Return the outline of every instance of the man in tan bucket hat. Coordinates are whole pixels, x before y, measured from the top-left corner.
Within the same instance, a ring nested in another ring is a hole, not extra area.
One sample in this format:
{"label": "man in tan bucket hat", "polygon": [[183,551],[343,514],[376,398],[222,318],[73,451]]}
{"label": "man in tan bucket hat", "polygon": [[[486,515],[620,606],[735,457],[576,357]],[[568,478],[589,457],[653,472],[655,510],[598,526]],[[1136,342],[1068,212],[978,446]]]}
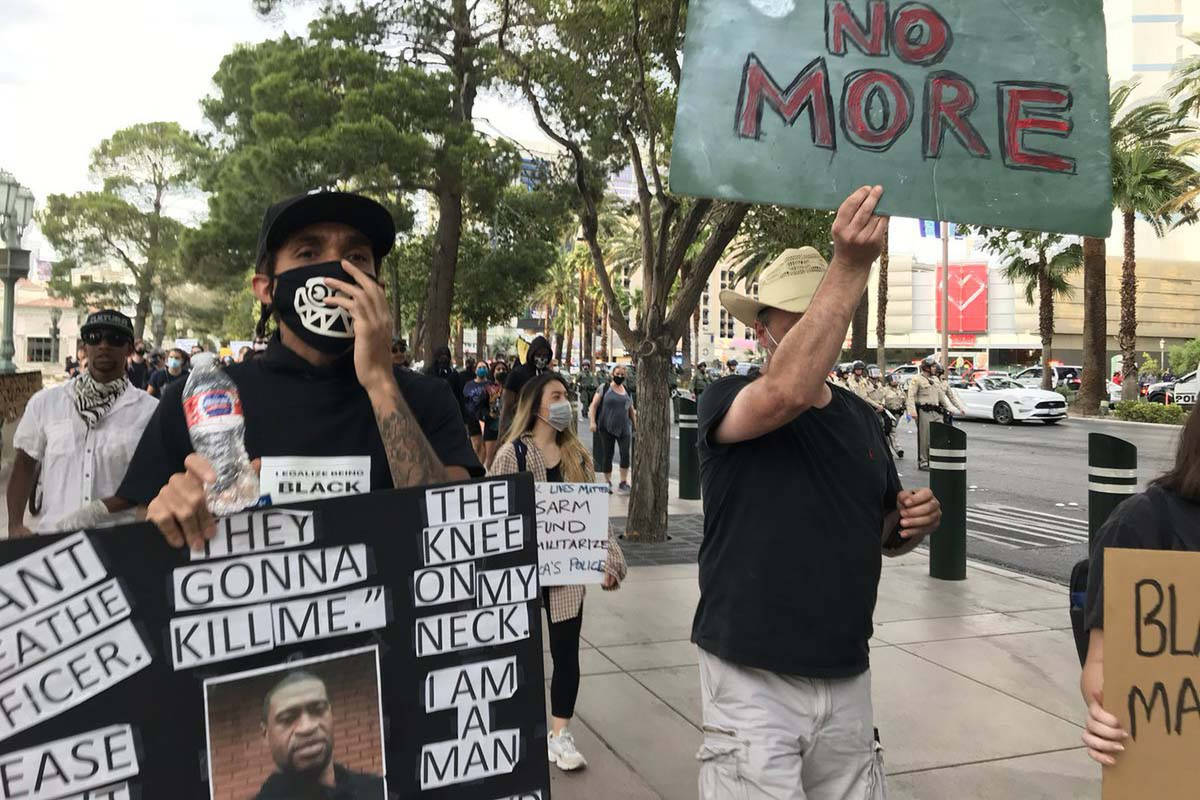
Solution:
{"label": "man in tan bucket hat", "polygon": [[861,397],[826,382],[881,247],[888,219],[873,214],[883,188],[860,188],[841,205],[833,225],[834,257],[830,265],[810,246],[785,252],[760,275],[758,300],[725,290],[720,301],[740,321],[754,330],[769,359],[760,377],[730,375],[710,385],[701,397],[698,412],[700,466],[704,505],[704,537],[699,556],[700,597],[691,640],[698,645],[704,726],[699,783],[701,800],[735,797],[781,800],[878,800],[884,796],[882,754],[873,731],[868,650],[882,554],[904,553],[939,525],[940,505],[928,490],[902,491],[879,420]]}

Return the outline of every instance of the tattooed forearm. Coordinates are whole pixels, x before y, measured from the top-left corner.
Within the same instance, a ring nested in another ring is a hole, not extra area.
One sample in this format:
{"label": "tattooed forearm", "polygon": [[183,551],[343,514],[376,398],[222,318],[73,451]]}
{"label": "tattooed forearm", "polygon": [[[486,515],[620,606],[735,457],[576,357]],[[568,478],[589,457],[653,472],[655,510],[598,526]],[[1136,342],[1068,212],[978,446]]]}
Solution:
{"label": "tattooed forearm", "polygon": [[440,482],[447,480],[445,468],[433,450],[411,411],[397,389],[390,402],[374,403],[376,419],[386,454],[394,486],[400,488]]}

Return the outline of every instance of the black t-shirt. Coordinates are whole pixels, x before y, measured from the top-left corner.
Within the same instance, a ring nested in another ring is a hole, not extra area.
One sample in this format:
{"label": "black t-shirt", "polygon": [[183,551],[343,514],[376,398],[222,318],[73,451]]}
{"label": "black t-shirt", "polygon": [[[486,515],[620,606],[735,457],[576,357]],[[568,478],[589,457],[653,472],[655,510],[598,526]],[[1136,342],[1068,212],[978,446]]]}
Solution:
{"label": "black t-shirt", "polygon": [[[371,491],[394,488],[387,458],[367,391],[358,383],[350,353],[326,369],[313,366],[282,344],[276,336],[261,356],[225,369],[238,388],[246,424],[245,445],[251,459],[267,456],[337,457],[370,455],[371,459]],[[142,436],[117,495],[138,504],[149,503],[174,473],[183,471],[184,458],[193,451],[181,403],[184,382],[178,381],[167,387]],[[403,396],[442,464],[465,467],[474,477],[485,474],[468,441],[456,401],[445,383],[408,370],[392,369]]]}
{"label": "black t-shirt", "polygon": [[1200,552],[1200,504],[1186,499],[1175,492],[1153,484],[1143,493],[1130,497],[1118,506],[1098,532],[1092,545],[1090,559],[1085,617],[1086,629],[1104,628],[1104,550],[1109,547]]}
{"label": "black t-shirt", "polygon": [[127,366],[127,377],[133,386],[144,391],[148,385],[149,375],[149,364],[144,360],[140,362],[131,360]]}
{"label": "black t-shirt", "polygon": [[314,786],[311,781],[300,778],[293,774],[273,773],[263,784],[254,800],[384,800],[384,782],[379,776],[353,771],[342,765],[335,763],[334,767],[335,787]]}
{"label": "black t-shirt", "polygon": [[470,417],[466,408],[463,392],[464,385],[462,374],[452,368],[441,369],[435,366],[427,368],[424,372],[427,376],[438,378],[446,383],[458,404],[463,421],[470,421]]}
{"label": "black t-shirt", "polygon": [[552,467],[547,467],[546,471],[547,479],[546,477],[547,482],[563,482],[561,461]]}
{"label": "black t-shirt", "polygon": [[190,373],[189,369],[182,369],[178,376],[173,376],[166,368],[162,368],[150,375],[149,381],[149,385],[155,388],[158,397],[163,399],[165,387],[172,385],[177,382],[181,382],[180,392]]}
{"label": "black t-shirt", "polygon": [[699,554],[700,599],[693,624],[692,641],[714,656],[746,666],[812,678],[850,677],[864,672],[869,666],[868,647],[882,561],[881,536],[884,516],[895,508],[900,482],[877,418],[865,402],[842,388],[832,387],[832,401],[824,408],[807,410],[788,424],[756,439],[728,445],[716,444],[711,438],[739,392],[753,381],[745,376],[728,376],[705,388],[698,409],[700,468],[704,509],[704,536]]}

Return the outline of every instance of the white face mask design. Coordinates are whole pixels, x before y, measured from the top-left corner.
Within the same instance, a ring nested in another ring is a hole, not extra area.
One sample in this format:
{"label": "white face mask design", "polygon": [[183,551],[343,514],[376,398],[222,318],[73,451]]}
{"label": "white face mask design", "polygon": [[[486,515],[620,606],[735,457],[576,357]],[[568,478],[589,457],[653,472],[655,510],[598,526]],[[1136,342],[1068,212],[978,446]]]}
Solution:
{"label": "white face mask design", "polygon": [[301,324],[306,329],[314,333],[327,337],[349,339],[354,338],[353,321],[346,309],[324,305],[325,299],[330,296],[345,296],[325,285],[323,275],[307,279],[304,285],[296,290],[293,303]]}

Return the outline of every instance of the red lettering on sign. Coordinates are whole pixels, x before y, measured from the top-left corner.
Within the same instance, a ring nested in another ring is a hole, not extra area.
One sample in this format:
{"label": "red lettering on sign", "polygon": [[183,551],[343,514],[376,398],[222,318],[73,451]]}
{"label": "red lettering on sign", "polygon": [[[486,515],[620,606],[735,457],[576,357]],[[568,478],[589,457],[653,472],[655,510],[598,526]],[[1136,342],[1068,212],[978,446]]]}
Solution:
{"label": "red lettering on sign", "polygon": [[1072,108],[1073,98],[1068,87],[1058,84],[1034,82],[997,82],[997,95],[1001,148],[1004,163],[1008,168],[1046,171],[1064,174],[1076,174],[1076,159],[1026,146],[1025,136],[1028,132],[1065,138],[1070,135],[1073,125],[1071,118],[1063,115]]}
{"label": "red lettering on sign", "polygon": [[834,112],[832,97],[830,93],[828,72],[824,58],[819,57],[810,62],[785,89],[782,90],[754,53],[750,53],[744,65],[735,121],[735,129],[738,137],[760,139],[764,106],[770,106],[790,127],[805,110],[809,110],[811,139],[816,146],[827,149],[836,149],[833,124]]}
{"label": "red lettering on sign", "polygon": [[[898,75],[884,70],[862,70],[847,75],[842,96],[841,125],[848,139],[858,148],[874,151],[887,151],[907,129],[912,122],[913,100],[911,90]],[[882,120],[879,125],[872,124],[871,111],[877,107]]]}
{"label": "red lettering on sign", "polygon": [[894,16],[892,26],[892,45],[897,55],[905,62],[927,66],[938,63],[944,59],[953,43],[953,35],[949,24],[941,14],[927,4],[920,2],[909,2],[899,7]]}
{"label": "red lettering on sign", "polygon": [[929,75],[926,81],[923,129],[923,156],[928,159],[940,157],[945,133],[949,130],[972,156],[980,158],[990,158],[990,152],[978,131],[967,118],[978,102],[978,96],[974,86],[963,76],[947,71],[939,71]]}
{"label": "red lettering on sign", "polygon": [[846,40],[848,36],[860,51],[869,56],[888,56],[888,5],[886,0],[869,0],[868,13],[870,18],[869,29],[865,29],[849,7],[847,0],[826,0],[826,12],[825,21],[827,49],[832,55],[843,56],[847,53]]}

